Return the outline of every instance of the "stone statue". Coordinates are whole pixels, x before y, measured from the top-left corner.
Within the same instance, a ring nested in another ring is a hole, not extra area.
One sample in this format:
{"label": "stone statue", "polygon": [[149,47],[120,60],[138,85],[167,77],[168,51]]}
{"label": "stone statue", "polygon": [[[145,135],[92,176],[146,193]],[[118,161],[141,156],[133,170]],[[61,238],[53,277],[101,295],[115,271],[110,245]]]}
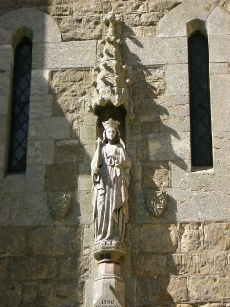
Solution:
{"label": "stone statue", "polygon": [[128,196],[129,174],[131,163],[126,152],[124,144],[120,137],[119,130],[118,130],[120,123],[110,118],[108,121],[103,122],[104,129],[103,136],[103,142],[99,139],[97,140],[98,146],[91,164],[93,184],[93,204],[94,214],[95,236],[96,241],[123,241],[125,232],[125,225],[128,219]]}

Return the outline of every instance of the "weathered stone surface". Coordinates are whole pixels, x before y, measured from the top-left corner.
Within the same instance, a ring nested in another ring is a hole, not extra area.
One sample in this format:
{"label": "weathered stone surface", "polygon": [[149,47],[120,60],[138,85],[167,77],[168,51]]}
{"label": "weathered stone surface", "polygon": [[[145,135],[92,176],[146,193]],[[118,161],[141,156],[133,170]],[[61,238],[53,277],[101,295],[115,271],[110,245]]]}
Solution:
{"label": "weathered stone surface", "polygon": [[43,118],[32,118],[30,119],[29,140],[41,140],[58,139],[56,140],[64,139],[68,139],[70,136],[70,125],[68,121],[65,117],[45,117]]}
{"label": "weathered stone surface", "polygon": [[79,142],[78,140],[63,140],[55,142],[54,160],[54,164],[69,163],[78,163],[82,161],[83,159],[83,147]]}
{"label": "weathered stone surface", "polygon": [[158,224],[154,225],[143,225],[140,229],[140,246],[141,250],[143,253],[148,252],[153,252],[162,253],[173,252],[176,250],[178,242],[178,235],[177,230],[175,225],[161,225]]}
{"label": "weathered stone surface", "polygon": [[62,227],[58,226],[60,227],[39,228],[32,231],[29,237],[29,243],[34,254],[38,256],[44,256],[44,255],[48,256],[69,255],[74,254],[80,251],[81,247],[79,243],[81,240],[81,232],[79,228],[73,227]]}
{"label": "weathered stone surface", "polygon": [[53,163],[53,146],[54,148],[53,141],[51,140],[46,140],[44,141],[28,141],[28,149],[27,154],[28,152],[27,160],[27,164],[30,165],[34,165],[49,164]]}
{"label": "weathered stone surface", "polygon": [[0,244],[1,244],[0,250],[1,256],[6,257],[18,256],[22,256],[25,252],[26,246],[26,234],[25,229],[20,229],[16,234],[14,228],[1,228],[0,236],[1,236]]}
{"label": "weathered stone surface", "polygon": [[32,95],[30,101],[30,109],[29,114],[30,118],[33,117],[50,117],[52,114],[52,103],[53,99],[52,95],[46,95],[43,93],[40,95]]}
{"label": "weathered stone surface", "polygon": [[20,283],[13,281],[15,282],[10,282],[0,283],[0,299],[2,306],[10,307],[11,306],[19,307],[21,302],[21,291],[22,291]]}
{"label": "weathered stone surface", "polygon": [[36,304],[38,293],[38,286],[36,282],[25,282],[24,285],[23,289],[22,300],[23,304]]}
{"label": "weathered stone surface", "polygon": [[223,251],[228,251],[230,247],[230,228],[228,223],[227,222],[223,222],[221,223],[211,223],[206,225],[205,223],[204,228],[204,249],[208,250]]}
{"label": "weathered stone surface", "polygon": [[155,277],[153,276],[160,275],[165,275],[167,274],[166,265],[166,256],[162,255],[146,254],[148,255],[140,255],[133,254],[132,256],[131,254],[132,260],[132,266],[134,274],[134,277],[141,278],[145,278],[145,276],[148,276],[148,278]]}
{"label": "weathered stone surface", "polygon": [[11,278],[15,279],[28,280],[35,280],[39,279],[43,280],[48,278],[52,278],[56,277],[58,272],[57,263],[56,259],[37,257],[31,257],[23,258],[20,257],[16,258],[12,258],[10,267],[11,273]]}
{"label": "weathered stone surface", "polygon": [[159,163],[153,162],[150,162],[143,164],[142,173],[142,187],[145,188],[159,188],[170,187],[170,168],[168,163],[166,162]]}
{"label": "weathered stone surface", "polygon": [[187,38],[185,37],[176,38],[171,38],[166,39],[158,38],[143,38],[137,39],[137,43],[135,44],[131,41],[127,41],[126,59],[127,65],[148,65],[165,64],[170,63],[172,64],[187,63],[187,59],[186,46]]}
{"label": "weathered stone surface", "polygon": [[39,290],[41,294],[40,297],[39,304],[45,306],[49,306],[53,304],[58,307],[65,307],[72,306],[74,307],[83,306],[82,303],[83,283],[81,282],[77,282],[79,283],[73,282],[64,281],[62,282],[49,282],[51,283],[46,282],[39,285]]}
{"label": "weathered stone surface", "polygon": [[0,280],[7,280],[9,276],[9,258],[7,257],[2,257],[5,253],[6,252],[2,250],[2,247],[1,250],[1,257],[3,258],[0,258],[0,266],[1,270],[0,271]]}
{"label": "weathered stone surface", "polygon": [[31,82],[31,95],[42,95],[40,94],[47,95],[49,92],[49,86],[48,82],[49,72],[48,70],[41,69],[39,70],[34,70],[32,71]]}
{"label": "weathered stone surface", "polygon": [[228,299],[229,297],[229,287],[230,285],[229,276],[225,276],[219,275],[212,276],[208,275],[209,276],[193,276],[188,279],[188,287],[190,298],[191,301],[195,302],[204,300],[207,301],[215,301],[221,296],[223,300],[224,299]]}
{"label": "weathered stone surface", "polygon": [[146,279],[140,280],[137,285],[137,306],[149,305],[159,303],[160,301],[169,302],[177,302],[186,301],[188,297],[187,296],[187,283],[185,278],[172,278],[171,280],[169,276],[167,277],[156,278]]}
{"label": "weathered stone surface", "polygon": [[35,52],[33,61],[34,69],[60,69],[81,67],[86,67],[88,68],[94,66],[95,53],[96,45],[94,41],[86,41],[80,42],[68,42],[47,44],[39,43],[40,44],[35,43],[34,46]]}
{"label": "weathered stone surface", "polygon": [[202,251],[198,253],[199,252],[194,252],[178,254],[175,254],[171,256],[168,256],[167,266],[169,271],[176,274],[190,276],[194,274],[198,274],[209,275],[219,274],[223,275],[229,272],[228,261],[228,252],[221,252],[215,253],[208,251],[204,253]]}
{"label": "weathered stone surface", "polygon": [[189,1],[185,1],[172,10],[161,19],[158,25],[157,32],[159,37],[187,37],[186,28],[186,23],[192,20],[198,19],[202,20],[206,20],[217,4],[215,0],[207,1],[205,0],[203,1],[196,0],[192,2]]}

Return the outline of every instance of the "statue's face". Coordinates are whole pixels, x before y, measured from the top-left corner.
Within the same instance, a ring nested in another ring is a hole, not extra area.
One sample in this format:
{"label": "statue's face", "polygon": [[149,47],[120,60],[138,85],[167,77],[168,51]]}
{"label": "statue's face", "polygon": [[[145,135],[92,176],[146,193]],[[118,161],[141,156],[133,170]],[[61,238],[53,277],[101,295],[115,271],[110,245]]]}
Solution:
{"label": "statue's face", "polygon": [[106,136],[108,140],[113,140],[115,138],[116,134],[116,129],[111,127],[110,127],[106,129]]}

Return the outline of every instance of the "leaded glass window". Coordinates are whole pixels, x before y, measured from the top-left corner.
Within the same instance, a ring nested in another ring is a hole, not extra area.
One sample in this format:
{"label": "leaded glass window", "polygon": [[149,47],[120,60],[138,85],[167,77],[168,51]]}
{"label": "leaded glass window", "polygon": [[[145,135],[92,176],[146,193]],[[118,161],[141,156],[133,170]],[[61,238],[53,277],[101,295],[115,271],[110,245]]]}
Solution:
{"label": "leaded glass window", "polygon": [[32,45],[29,41],[24,39],[16,48],[15,53],[14,63],[13,82],[12,94],[11,117],[10,147],[9,150],[9,159],[8,172],[25,172],[26,168],[27,145],[28,133],[29,112],[30,92],[31,76],[32,54]]}
{"label": "leaded glass window", "polygon": [[189,78],[190,98],[190,111],[191,133],[191,144],[192,166],[213,166],[212,149],[211,117],[210,104],[209,72],[209,61],[208,42],[205,36],[204,36],[199,32],[197,32],[189,38],[188,43]]}

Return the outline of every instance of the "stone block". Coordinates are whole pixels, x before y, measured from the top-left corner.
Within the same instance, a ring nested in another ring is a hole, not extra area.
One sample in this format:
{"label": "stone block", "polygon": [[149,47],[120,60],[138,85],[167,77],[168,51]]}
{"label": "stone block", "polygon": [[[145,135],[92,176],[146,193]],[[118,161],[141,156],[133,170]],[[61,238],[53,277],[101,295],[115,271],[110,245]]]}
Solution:
{"label": "stone block", "polygon": [[186,253],[193,251],[197,251],[201,249],[202,249],[203,229],[201,223],[192,223],[188,224],[180,224],[180,230],[179,228],[180,238],[180,245],[179,249],[183,252],[188,252]]}
{"label": "stone block", "polygon": [[[33,48],[34,48],[33,63],[33,69],[55,69],[78,68],[93,67],[95,61],[96,53],[96,41],[79,41],[77,42],[71,42],[49,43],[34,43]],[[83,56],[75,56],[77,55],[85,55]]]}
{"label": "stone block", "polygon": [[208,35],[217,35],[215,36],[229,35],[230,33],[230,29],[229,31],[230,26],[229,13],[222,7],[216,6],[206,20],[207,30]]}
{"label": "stone block", "polygon": [[215,0],[209,1],[206,0],[202,1],[196,0],[192,2],[188,1],[184,2],[177,6],[163,17],[158,24],[157,32],[159,37],[182,37],[180,36],[187,37],[186,24],[189,22],[196,19],[205,20],[210,16],[210,12],[215,8],[216,4]]}
{"label": "stone block", "polygon": [[163,132],[159,133],[149,134],[148,137],[149,156],[150,160],[155,161],[179,161],[183,164],[183,168],[187,168],[184,164],[183,160],[190,160],[190,132],[182,132],[178,133],[170,128],[165,126]]}
{"label": "stone block", "polygon": [[[46,193],[13,193],[1,194],[1,225],[6,227],[7,226],[14,226],[18,227],[22,226],[41,225],[46,225],[49,221],[48,222],[49,210],[47,204]],[[23,184],[26,184],[25,180]],[[13,239],[11,243],[15,241]],[[12,231],[14,234],[15,230]]]}
{"label": "stone block", "polygon": [[93,158],[94,154],[96,150],[96,143],[94,139],[94,142],[90,144],[84,144],[84,153],[85,153],[84,157],[84,161],[85,165],[91,166],[90,165],[91,161]]}
{"label": "stone block", "polygon": [[171,130],[173,134],[173,131],[182,132],[190,132],[190,119],[189,104],[186,104],[186,100],[185,98],[185,102],[182,106],[182,104],[178,105],[172,105],[168,106],[167,110],[167,114],[165,114],[166,112],[162,115],[159,117],[161,118],[160,125],[160,129],[162,132],[166,131],[166,132]]}
{"label": "stone block", "polygon": [[3,94],[1,95],[0,104],[0,114],[3,115],[7,116],[9,112],[11,103],[9,97],[8,93],[9,94],[8,92],[7,95],[3,95]]}
{"label": "stone block", "polygon": [[[36,22],[33,25],[32,29],[34,34],[33,37],[33,41],[36,42],[51,42],[55,43],[57,42],[61,42],[62,39],[60,30],[57,25],[57,24],[54,19],[50,16],[41,12],[37,11],[34,12],[37,16],[40,12],[40,18],[37,18]],[[29,14],[33,16],[32,10],[30,10]]]}
{"label": "stone block", "polygon": [[40,299],[39,304],[42,306],[51,306],[53,305],[59,307],[69,307],[67,306],[75,307],[82,306],[83,302],[83,282],[79,280],[78,282],[74,281],[70,280],[72,281],[52,282],[45,282],[39,285]]}
{"label": "stone block", "polygon": [[29,244],[32,251],[34,255],[39,256],[54,256],[69,255],[79,253],[81,246],[81,229],[74,227],[68,227],[61,226],[57,227],[48,227],[34,229],[30,234],[29,239]]}
{"label": "stone block", "polygon": [[230,247],[230,227],[229,223],[225,222],[221,222],[217,223],[218,222],[214,223],[204,224],[204,249],[208,250],[221,251],[228,251]]}
{"label": "stone block", "polygon": [[48,117],[52,116],[52,105],[53,99],[52,95],[43,95],[37,94],[35,95],[31,95],[30,102],[30,109],[29,114],[30,118],[35,117]]}
{"label": "stone block", "polygon": [[44,165],[53,163],[53,146],[54,148],[53,141],[51,140],[47,140],[43,141],[28,141],[27,150],[27,165],[39,165],[43,164]]}
{"label": "stone block", "polygon": [[168,163],[166,162],[159,163],[155,162],[147,162],[149,163],[144,163],[142,169],[142,187],[145,188],[161,188],[168,187],[171,185],[170,180],[170,168]]}
{"label": "stone block", "polygon": [[36,304],[38,293],[38,287],[37,282],[25,282],[23,287],[22,300],[22,301],[24,305],[29,304],[27,305],[32,304],[30,305],[34,304],[36,305]]}
{"label": "stone block", "polygon": [[[0,74],[0,87],[2,95],[9,95],[9,93],[10,85],[12,64],[13,50],[11,45],[2,45],[4,46],[0,46],[0,57],[1,61],[0,68],[1,73]],[[5,88],[4,86],[5,84]]]}
{"label": "stone block", "polygon": [[170,64],[166,65],[165,69],[166,87],[166,96],[174,96],[178,97],[183,96],[188,96],[189,94],[189,86],[188,73],[188,69],[187,58],[184,65],[179,63],[174,64],[170,62]]}
{"label": "stone block", "polygon": [[137,279],[141,278],[145,278],[147,275],[149,279],[150,278],[157,276],[155,275],[160,275],[162,276],[167,274],[166,265],[166,256],[162,255],[147,254],[143,255],[133,253],[135,254],[131,255],[132,260],[132,268],[134,275]]}
{"label": "stone block", "polygon": [[10,257],[21,256],[25,253],[26,247],[26,232],[25,228],[18,228],[17,232],[16,233],[15,228],[9,227],[3,227],[2,229],[1,227],[0,238],[0,252],[1,256],[6,257]]}
{"label": "stone block", "polygon": [[186,278],[176,277],[178,278],[162,277],[157,276],[154,278],[138,280],[137,285],[137,306],[154,306],[155,304],[159,305],[162,301],[171,303],[169,302],[179,303],[185,301],[187,301],[188,297],[187,292],[187,283]]}
{"label": "stone block", "polygon": [[79,259],[74,257],[67,257],[69,258],[62,259],[60,260],[59,265],[60,274],[60,278],[77,278],[79,275],[79,271],[78,273],[79,267]]}
{"label": "stone block", "polygon": [[227,62],[228,64],[229,60],[230,52],[228,47],[230,42],[230,36],[228,35],[210,35],[209,38],[209,61],[214,63],[217,62],[222,63]]}
{"label": "stone block", "polygon": [[48,95],[49,91],[49,85],[48,81],[49,75],[49,70],[34,70],[33,68],[31,78],[31,95]]}
{"label": "stone block", "polygon": [[189,161],[184,161],[186,162],[176,163],[172,163],[171,166],[171,174],[172,186],[173,188],[190,189],[201,189],[199,188],[213,189],[214,179],[217,175],[212,170],[192,172],[188,169],[184,169],[184,163],[188,166],[189,166]]}
{"label": "stone block", "polygon": [[219,275],[223,275],[229,271],[228,264],[228,252],[220,252],[214,253],[209,251],[207,252],[197,252],[193,252],[178,254],[168,255],[167,266],[168,271],[175,275],[190,276],[197,274],[208,275],[212,275],[216,274]]}
{"label": "stone block", "polygon": [[[4,150],[5,144],[6,140],[7,141],[9,133],[9,124],[7,119],[8,119],[6,115],[1,115],[0,113],[0,129],[2,133],[1,132],[0,138],[0,142],[4,144],[2,149],[1,147],[1,149],[2,155]],[[8,151],[8,148],[7,149]]]}
{"label": "stone block", "polygon": [[155,225],[143,225],[140,229],[140,247],[142,252],[144,253],[148,252],[157,253],[168,253],[173,252],[177,249],[178,241],[178,235],[176,225],[173,224],[169,225],[161,225],[157,224]]}
{"label": "stone block", "polygon": [[29,257],[23,258],[19,257],[17,258],[13,258],[11,261],[11,278],[13,279],[28,280],[44,280],[50,278],[54,278],[57,276],[58,272],[57,261],[56,259],[48,258],[49,259],[45,258],[38,257],[34,258]]}
{"label": "stone block", "polygon": [[228,63],[210,63],[209,66],[209,71],[210,75],[221,74],[229,74],[229,68]]}
{"label": "stone block", "polygon": [[169,282],[168,287],[167,285],[167,290],[169,294],[172,298],[174,302],[184,302],[188,301],[188,295],[187,282],[187,278],[181,277],[177,277],[171,276]]}
{"label": "stone block", "polygon": [[78,166],[75,164],[71,163],[64,163],[66,164],[54,165],[47,165],[46,168],[46,191],[51,192],[61,192],[59,191],[68,192],[73,192],[77,190],[78,180]]}
{"label": "stone block", "polygon": [[178,222],[183,222],[200,221],[204,222],[208,220],[217,221],[228,221],[230,217],[229,201],[229,197],[228,193],[224,192],[214,192],[213,189],[205,188],[182,188],[184,189],[179,188],[177,189],[173,188],[168,193],[171,200],[169,207],[169,209],[172,205],[175,209],[174,215],[174,219],[176,218]]}
{"label": "stone block", "polygon": [[187,38],[185,37],[157,38],[155,37],[149,37],[147,38],[138,38],[136,43],[132,41],[127,41],[126,58],[127,65],[150,65],[165,64],[169,63],[177,65],[183,63],[187,63]]}
{"label": "stone block", "polygon": [[[5,16],[7,15],[2,15],[0,19],[0,34],[2,39],[1,40],[1,45],[11,45],[12,43],[12,24],[9,19]],[[11,35],[8,34],[10,33]],[[1,63],[2,65],[2,62]]]}
{"label": "stone block", "polygon": [[22,289],[21,284],[15,281],[11,281],[9,282],[1,282],[0,285],[0,301],[2,306],[10,307],[11,306],[19,307],[21,304],[21,295]]}
{"label": "stone block", "polygon": [[82,126],[80,129],[80,139],[83,144],[93,144],[91,143],[95,142],[96,138],[96,132],[94,127],[90,126]]}
{"label": "stone block", "polygon": [[55,140],[68,139],[70,136],[70,124],[66,118],[64,117],[47,117],[42,118],[31,118],[29,124],[29,140],[42,140],[57,139]]}
{"label": "stone block", "polygon": [[39,193],[44,191],[44,182],[45,178],[44,167],[36,165],[34,166],[28,165],[27,167],[26,174],[7,174],[7,176],[3,179],[5,180],[0,181],[0,191],[6,193]]}
{"label": "stone block", "polygon": [[[7,280],[9,276],[9,266],[10,258],[6,257],[1,257],[0,260],[0,269],[1,267],[0,274],[0,280]],[[1,256],[6,252],[1,250],[3,249],[0,247],[1,249],[0,254],[1,252]]]}
{"label": "stone block", "polygon": [[[79,211],[80,209],[79,216],[79,220],[80,224],[88,225],[91,223],[92,223],[93,212],[92,201],[92,196],[91,189],[87,190],[87,191],[82,187],[83,191],[79,190],[77,194],[77,200],[79,204]],[[91,183],[90,188],[92,185]]]}
{"label": "stone block", "polygon": [[[212,133],[215,135],[219,135],[220,133],[230,131],[230,126],[229,121],[228,119],[230,114],[227,107],[228,103],[228,98],[230,94],[230,90],[227,85],[230,81],[230,75],[224,74],[218,74],[214,75],[210,75],[211,98],[211,105],[212,123],[213,121],[212,128]],[[218,125],[213,124],[217,121],[218,121]]]}
{"label": "stone block", "polygon": [[188,282],[188,287],[190,299],[190,301],[194,302],[203,301],[222,301],[229,298],[230,279],[229,276],[215,275],[214,276],[208,275],[206,275],[201,276],[193,276],[189,277]]}
{"label": "stone block", "polygon": [[[11,76],[12,76],[10,72],[4,71],[5,72],[0,72],[0,90],[3,95],[11,95],[11,85],[10,80],[11,82]],[[1,55],[0,53],[0,57],[1,59]]]}
{"label": "stone block", "polygon": [[79,174],[78,183],[78,190],[81,191],[90,191],[92,187],[92,181],[90,176],[88,175],[90,174]]}
{"label": "stone block", "polygon": [[77,163],[82,162],[83,158],[84,150],[82,145],[80,144],[78,140],[61,140],[55,142],[54,159],[54,164],[71,163]]}
{"label": "stone block", "polygon": [[[227,131],[215,131],[217,132],[213,133],[213,139],[212,137],[213,143],[213,151],[214,161],[215,171],[218,173],[224,173],[224,177],[227,177],[229,173],[229,164],[228,159],[230,152],[230,143],[229,132]],[[221,166],[221,162],[225,164],[225,169]]]}

